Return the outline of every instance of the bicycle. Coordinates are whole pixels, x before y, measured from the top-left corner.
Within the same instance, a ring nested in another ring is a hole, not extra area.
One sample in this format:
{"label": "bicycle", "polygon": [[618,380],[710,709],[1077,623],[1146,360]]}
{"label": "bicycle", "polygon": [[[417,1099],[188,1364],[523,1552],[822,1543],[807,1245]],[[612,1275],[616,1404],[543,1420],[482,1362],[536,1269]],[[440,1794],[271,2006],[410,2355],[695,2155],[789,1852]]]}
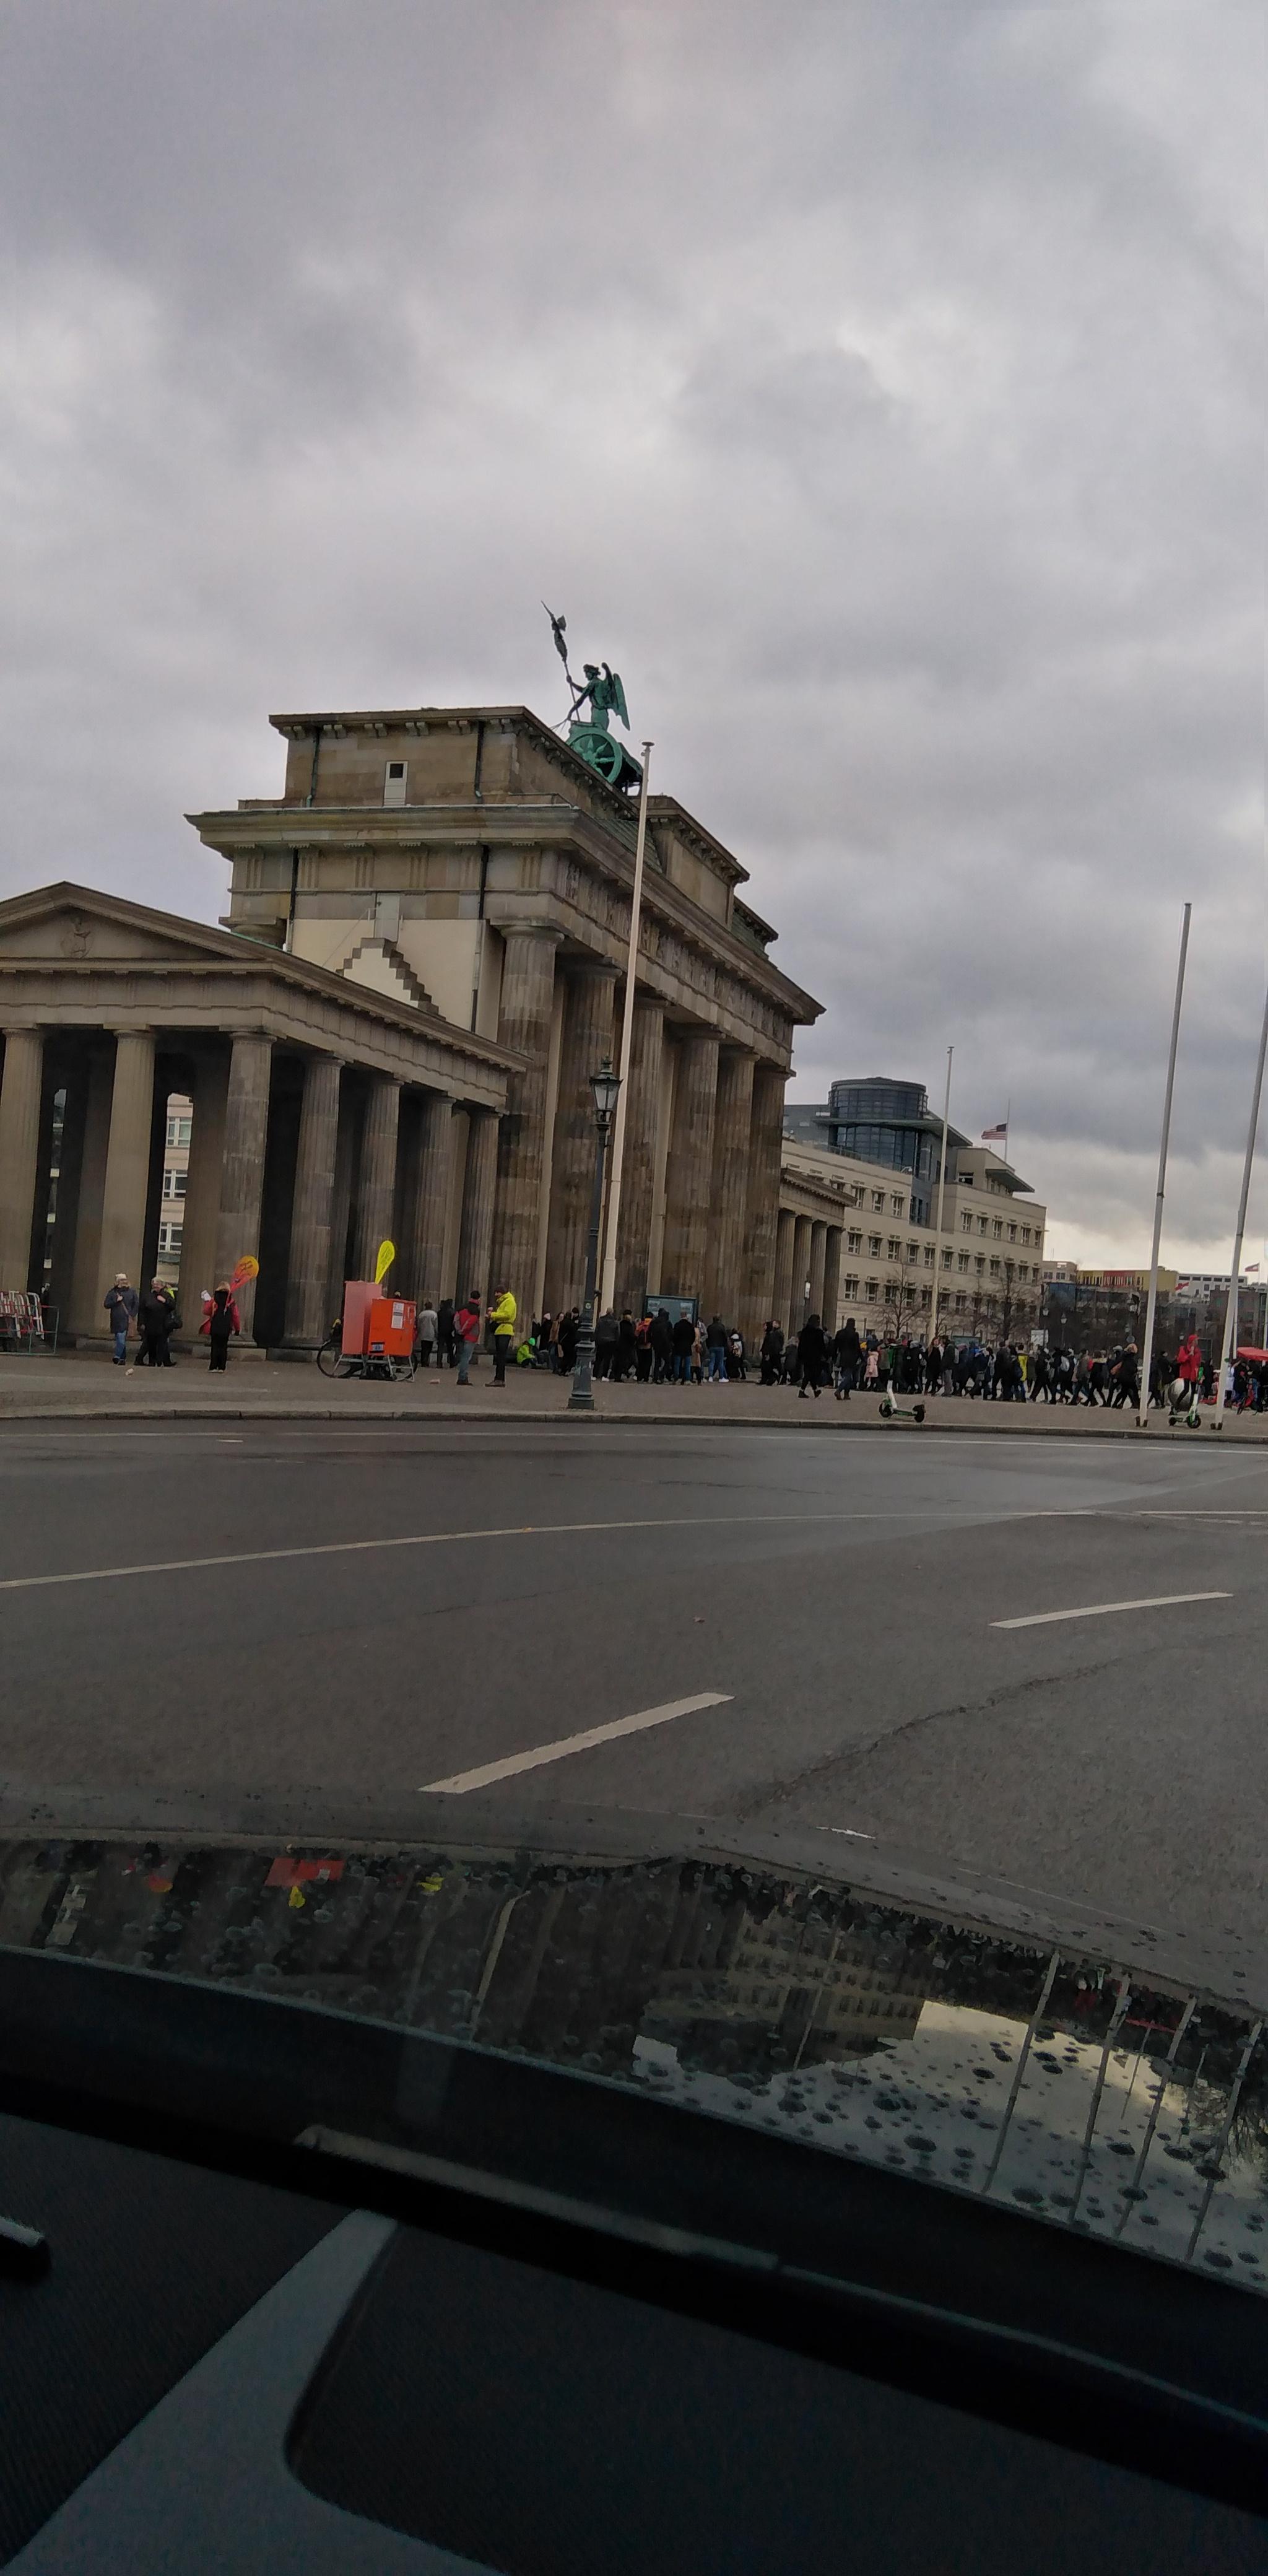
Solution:
{"label": "bicycle", "polygon": [[326,1377],[337,1378],[360,1376],[364,1380],[384,1380],[392,1382],[402,1379],[412,1380],[416,1372],[416,1351],[412,1350],[408,1355],[394,1356],[381,1352],[356,1355],[345,1354],[342,1347],[342,1323],[337,1322],[317,1353],[318,1367]]}

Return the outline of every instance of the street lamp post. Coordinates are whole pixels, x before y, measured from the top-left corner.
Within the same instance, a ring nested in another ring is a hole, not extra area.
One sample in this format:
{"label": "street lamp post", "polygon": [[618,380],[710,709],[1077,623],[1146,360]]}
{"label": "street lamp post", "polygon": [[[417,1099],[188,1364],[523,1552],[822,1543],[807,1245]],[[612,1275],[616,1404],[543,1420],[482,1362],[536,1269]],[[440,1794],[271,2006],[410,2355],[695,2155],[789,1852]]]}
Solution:
{"label": "street lamp post", "polygon": [[593,1410],[594,1312],[606,1158],[608,1139],[622,1079],[613,1069],[608,1058],[590,1077],[595,1104],[597,1137],[582,1315],[576,1348],[568,1410]]}

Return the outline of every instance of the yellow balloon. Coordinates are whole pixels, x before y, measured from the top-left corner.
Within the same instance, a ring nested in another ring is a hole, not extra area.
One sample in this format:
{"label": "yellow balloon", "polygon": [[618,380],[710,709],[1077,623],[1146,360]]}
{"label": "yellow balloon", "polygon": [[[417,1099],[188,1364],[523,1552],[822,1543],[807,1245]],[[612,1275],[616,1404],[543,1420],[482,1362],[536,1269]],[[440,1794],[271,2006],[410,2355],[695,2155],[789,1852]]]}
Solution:
{"label": "yellow balloon", "polygon": [[376,1262],[374,1277],[376,1285],[381,1284],[396,1255],[396,1246],[388,1239],[384,1239],[379,1246]]}

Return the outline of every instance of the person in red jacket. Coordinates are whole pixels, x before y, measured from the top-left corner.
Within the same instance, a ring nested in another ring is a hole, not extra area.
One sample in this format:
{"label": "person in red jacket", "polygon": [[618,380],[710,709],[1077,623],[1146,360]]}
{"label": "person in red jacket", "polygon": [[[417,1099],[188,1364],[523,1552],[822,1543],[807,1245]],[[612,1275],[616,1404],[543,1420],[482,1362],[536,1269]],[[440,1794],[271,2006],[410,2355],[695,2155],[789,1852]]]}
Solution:
{"label": "person in red jacket", "polygon": [[1177,1359],[1177,1374],[1190,1389],[1196,1388],[1201,1374],[1202,1355],[1196,1334],[1192,1332],[1180,1343]]}
{"label": "person in red jacket", "polygon": [[223,1372],[227,1366],[227,1356],[230,1337],[241,1332],[241,1319],[229,1284],[225,1282],[218,1285],[208,1306],[200,1332],[209,1338],[210,1348],[209,1370]]}
{"label": "person in red jacket", "polygon": [[482,1329],[480,1298],[478,1292],[471,1292],[465,1304],[457,1309],[453,1318],[453,1332],[458,1341],[459,1359],[457,1385],[469,1384],[469,1371],[473,1352],[478,1345]]}

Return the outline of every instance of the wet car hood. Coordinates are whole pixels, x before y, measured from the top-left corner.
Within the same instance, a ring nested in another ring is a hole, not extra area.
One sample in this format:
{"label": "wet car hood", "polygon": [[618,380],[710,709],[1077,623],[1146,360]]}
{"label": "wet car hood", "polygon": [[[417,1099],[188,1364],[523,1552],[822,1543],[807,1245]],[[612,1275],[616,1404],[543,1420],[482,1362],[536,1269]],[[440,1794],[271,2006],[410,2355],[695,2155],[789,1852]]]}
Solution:
{"label": "wet car hood", "polygon": [[48,1952],[305,2004],[568,2070],[796,2141],[814,2154],[870,2164],[1264,2292],[1268,2172],[1268,2067],[1261,2016],[1243,1997],[1216,1992],[1178,1958],[1154,1967],[1150,1933],[1109,1941],[1001,1901],[991,1922],[977,1894],[944,1886],[917,1902],[873,1856],[836,1844],[831,1871],[778,1853],[722,1851],[707,1827],[664,1829],[659,1850],[586,1852],[545,1831],[471,1841],[466,1830],[386,1839],[17,1836],[0,1847],[0,1947]]}

